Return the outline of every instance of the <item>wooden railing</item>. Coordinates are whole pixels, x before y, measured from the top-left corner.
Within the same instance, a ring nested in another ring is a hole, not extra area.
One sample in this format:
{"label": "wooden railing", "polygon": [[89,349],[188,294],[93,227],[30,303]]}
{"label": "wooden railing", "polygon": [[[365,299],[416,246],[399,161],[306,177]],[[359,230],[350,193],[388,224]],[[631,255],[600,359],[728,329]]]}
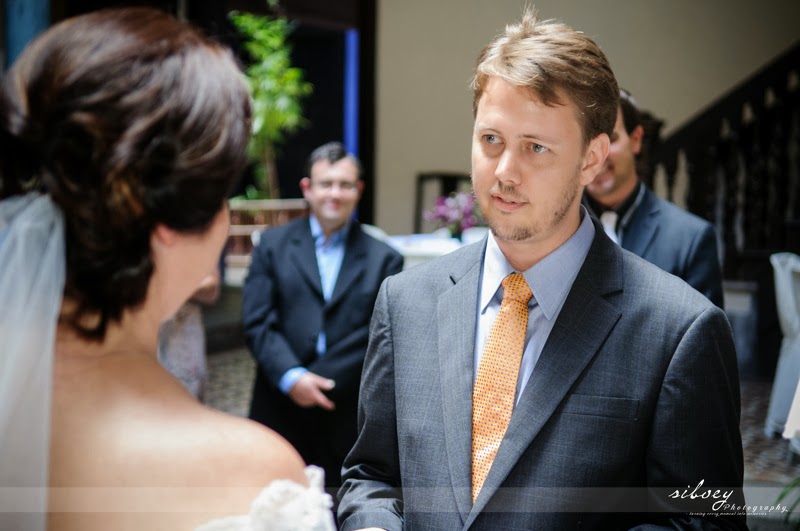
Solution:
{"label": "wooden railing", "polygon": [[678,170],[683,167],[688,178],[685,199],[687,209],[715,224],[721,236],[725,279],[750,280],[753,273],[750,269],[751,261],[764,262],[770,253],[782,250],[800,252],[800,143],[800,42],[787,51],[697,115],[694,119],[665,138],[655,150],[654,165],[663,167],[666,173],[667,192],[670,199],[675,200]]}
{"label": "wooden railing", "polygon": [[800,41],[664,139],[651,139],[650,184],[655,173],[666,174],[666,195],[692,212],[712,222],[717,228],[722,255],[723,275],[728,285],[753,285],[753,312],[757,319],[753,349],[760,376],[768,377],[774,369],[781,338],[775,305],[774,283],[769,255],[782,251],[800,253]]}
{"label": "wooden railing", "polygon": [[239,199],[230,199],[229,204],[231,215],[231,222],[226,250],[225,266],[245,268],[249,265],[252,248],[253,233],[271,226],[283,224],[296,217],[302,216],[307,213],[307,204],[304,199],[243,200]]}

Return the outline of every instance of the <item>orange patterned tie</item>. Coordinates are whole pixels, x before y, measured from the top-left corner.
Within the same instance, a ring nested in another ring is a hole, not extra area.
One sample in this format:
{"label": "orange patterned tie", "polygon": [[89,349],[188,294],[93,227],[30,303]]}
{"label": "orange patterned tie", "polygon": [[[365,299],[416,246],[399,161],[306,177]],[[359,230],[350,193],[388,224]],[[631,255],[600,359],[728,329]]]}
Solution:
{"label": "orange patterned tie", "polygon": [[474,503],[484,483],[508,425],[514,404],[516,387],[526,334],[528,318],[528,302],[533,295],[523,276],[518,273],[511,273],[502,282],[504,293],[500,309],[489,333],[479,365],[473,392],[472,433],[472,498]]}

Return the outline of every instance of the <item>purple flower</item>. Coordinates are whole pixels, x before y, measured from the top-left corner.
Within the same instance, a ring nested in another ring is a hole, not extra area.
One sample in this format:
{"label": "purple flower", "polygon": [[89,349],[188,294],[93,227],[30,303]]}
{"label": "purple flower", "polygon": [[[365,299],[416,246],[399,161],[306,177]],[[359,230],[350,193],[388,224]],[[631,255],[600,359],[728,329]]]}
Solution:
{"label": "purple flower", "polygon": [[483,223],[480,213],[476,207],[474,198],[471,193],[461,192],[452,193],[448,196],[441,196],[436,199],[433,208],[424,212],[424,217],[426,220],[436,222],[437,228],[448,227],[453,235],[460,235],[465,229],[479,225]]}

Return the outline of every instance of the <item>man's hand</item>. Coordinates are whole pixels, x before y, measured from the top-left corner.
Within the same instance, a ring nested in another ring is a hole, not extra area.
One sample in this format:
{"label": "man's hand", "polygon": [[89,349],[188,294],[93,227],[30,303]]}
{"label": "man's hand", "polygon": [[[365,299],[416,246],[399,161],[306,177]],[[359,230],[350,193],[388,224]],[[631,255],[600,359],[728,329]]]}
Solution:
{"label": "man's hand", "polygon": [[335,383],[334,381],[309,372],[301,376],[289,391],[288,395],[298,406],[306,408],[315,407],[319,407],[326,410],[335,410],[335,404],[322,392],[330,390],[334,387]]}

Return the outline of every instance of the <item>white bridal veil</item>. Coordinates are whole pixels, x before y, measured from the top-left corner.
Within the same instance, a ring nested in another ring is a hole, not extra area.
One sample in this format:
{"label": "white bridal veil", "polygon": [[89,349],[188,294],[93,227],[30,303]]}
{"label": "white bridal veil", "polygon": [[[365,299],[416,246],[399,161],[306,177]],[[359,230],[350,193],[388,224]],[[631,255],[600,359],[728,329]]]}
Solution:
{"label": "white bridal veil", "polygon": [[0,201],[0,529],[45,530],[46,524],[51,397],[53,358],[56,325],[62,299],[65,273],[63,222],[60,210],[46,195],[30,194]]}

